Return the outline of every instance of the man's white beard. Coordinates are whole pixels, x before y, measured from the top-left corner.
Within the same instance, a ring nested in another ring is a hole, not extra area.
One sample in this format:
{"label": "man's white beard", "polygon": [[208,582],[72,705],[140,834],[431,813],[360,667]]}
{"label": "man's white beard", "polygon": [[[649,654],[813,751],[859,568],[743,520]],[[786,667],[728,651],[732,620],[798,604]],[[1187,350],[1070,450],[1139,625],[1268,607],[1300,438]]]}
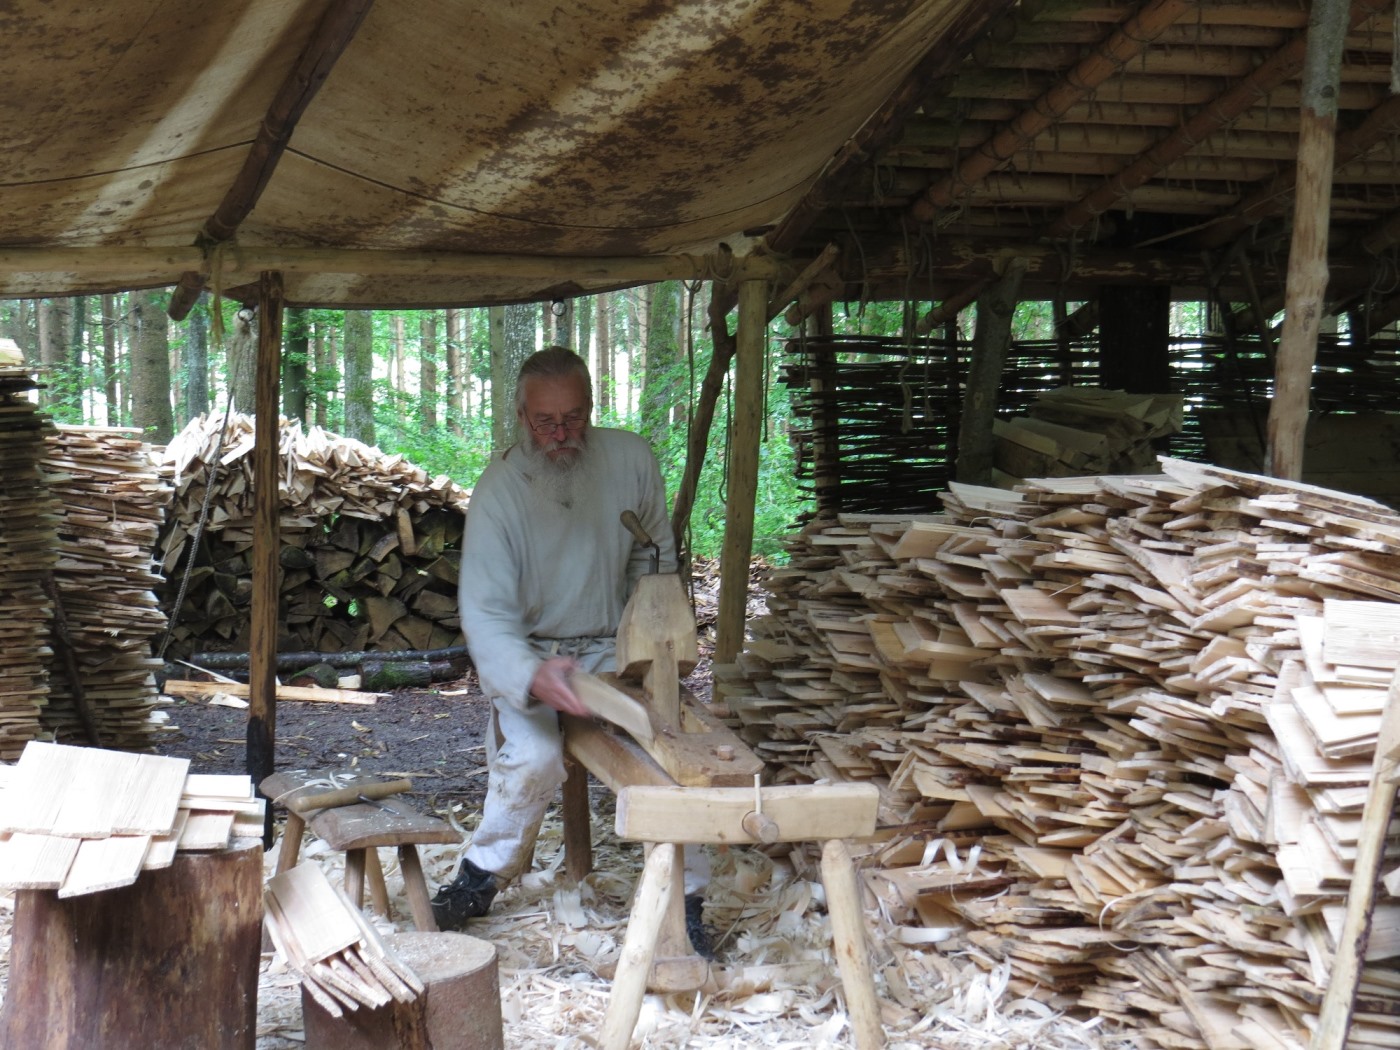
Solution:
{"label": "man's white beard", "polygon": [[[529,481],[531,492],[539,499],[571,509],[579,497],[592,487],[593,461],[583,435],[549,443],[547,450],[528,437],[519,444],[525,459],[524,472]],[[570,448],[578,450],[575,455],[551,459],[546,452],[559,448]]]}

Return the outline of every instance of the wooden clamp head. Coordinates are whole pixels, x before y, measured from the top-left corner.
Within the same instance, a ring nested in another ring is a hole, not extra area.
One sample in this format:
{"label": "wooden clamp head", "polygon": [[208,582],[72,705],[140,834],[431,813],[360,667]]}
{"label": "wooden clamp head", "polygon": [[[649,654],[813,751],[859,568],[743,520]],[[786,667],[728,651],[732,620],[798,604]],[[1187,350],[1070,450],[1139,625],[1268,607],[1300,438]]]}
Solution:
{"label": "wooden clamp head", "polygon": [[699,657],[695,620],[680,577],[674,574],[640,576],[637,586],[622,615],[616,642],[616,661],[619,678],[642,682],[643,689],[663,724],[679,725],[679,679],[694,670]]}

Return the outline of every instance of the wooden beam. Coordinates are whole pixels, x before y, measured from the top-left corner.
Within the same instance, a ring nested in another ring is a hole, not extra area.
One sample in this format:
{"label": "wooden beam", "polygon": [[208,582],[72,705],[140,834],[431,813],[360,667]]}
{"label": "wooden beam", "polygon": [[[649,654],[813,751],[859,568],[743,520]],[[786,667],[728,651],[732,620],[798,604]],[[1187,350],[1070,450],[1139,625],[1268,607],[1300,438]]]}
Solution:
{"label": "wooden beam", "polygon": [[[252,590],[250,621],[250,684],[246,759],[247,773],[257,785],[275,772],[275,739],[277,628],[279,605],[280,502],[279,401],[280,352],[283,303],[281,274],[270,272],[262,274],[258,316],[258,344],[255,368],[255,416],[254,420]],[[267,806],[263,846],[271,848],[273,806]]]}
{"label": "wooden beam", "polygon": [[[1276,86],[1301,74],[1307,49],[1307,34],[1299,34],[1273,54],[1251,73],[1235,82],[1230,88],[1199,109],[1173,132],[1143,153],[1063,212],[1043,229],[1039,235],[1053,240],[1067,237],[1146,183],[1173,161],[1190,152],[1242,113],[1258,104],[1259,100]],[[1388,0],[1356,0],[1351,9],[1349,22],[1356,24],[1389,7]]]}
{"label": "wooden beam", "polygon": [[1014,155],[1111,76],[1117,75],[1126,63],[1140,54],[1154,38],[1198,5],[1197,0],[1153,0],[1127,20],[1106,41],[1078,63],[1049,90],[974,150],[953,172],[928,188],[910,207],[911,217],[918,222],[931,222],[939,210],[949,206],[990,173],[1004,167]]}
{"label": "wooden beam", "polygon": [[745,825],[745,816],[758,811],[776,825],[776,836],[763,841],[811,841],[858,838],[874,835],[879,798],[879,790],[869,783],[829,785],[809,785],[756,788],[738,787],[723,788],[628,786],[618,793],[615,823],[616,834],[622,839],[651,842],[756,844],[759,840]]}
{"label": "wooden beam", "polygon": [[1008,261],[1000,279],[977,303],[977,319],[958,435],[958,450],[955,472],[958,481],[982,485],[991,484],[993,464],[993,423],[1000,377],[1010,339],[1012,319],[1026,265],[1023,259],[1015,258]]}
{"label": "wooden beam", "polygon": [[[215,212],[205,223],[195,242],[204,249],[228,241],[256,204],[276,168],[300,118],[359,29],[374,0],[342,0],[329,6],[283,83],[279,87],[263,119],[243,165]],[[205,274],[193,268],[182,275],[170,299],[168,314],[174,320],[184,320],[205,285]]]}
{"label": "wooden beam", "polygon": [[743,644],[754,522],[759,446],[764,415],[763,392],[763,370],[766,345],[768,289],[766,282],[754,280],[740,285],[736,372],[725,533],[722,552],[715,663],[734,662]]}
{"label": "wooden beam", "polygon": [[[221,275],[227,279],[245,277],[250,279],[265,271],[318,274],[337,273],[371,276],[516,278],[548,280],[639,282],[679,279],[784,280],[790,275],[790,266],[780,257],[762,254],[736,257],[726,252],[629,257],[543,256],[446,252],[256,246],[227,243],[220,251]],[[78,247],[16,248],[0,248],[0,273],[36,273],[123,274],[137,271],[169,276],[172,283],[183,270],[207,272],[206,254],[196,247]]]}
{"label": "wooden beam", "polygon": [[1276,477],[1299,481],[1302,475],[1305,439],[1317,339],[1328,280],[1327,255],[1337,107],[1336,98],[1348,12],[1345,0],[1314,0],[1310,13],[1300,124],[1293,234],[1289,254],[1284,323],[1277,354],[1274,388],[1267,425],[1269,473]]}

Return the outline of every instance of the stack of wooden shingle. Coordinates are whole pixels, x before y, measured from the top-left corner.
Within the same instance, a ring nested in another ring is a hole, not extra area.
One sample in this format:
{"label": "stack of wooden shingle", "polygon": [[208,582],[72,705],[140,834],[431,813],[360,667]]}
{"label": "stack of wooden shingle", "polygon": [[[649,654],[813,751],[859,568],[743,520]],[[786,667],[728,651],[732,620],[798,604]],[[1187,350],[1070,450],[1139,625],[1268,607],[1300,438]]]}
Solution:
{"label": "stack of wooden shingle", "polygon": [[[43,463],[53,493],[62,504],[54,579],[63,617],[55,626],[55,650],[67,645],[76,664],[81,694],[103,746],[132,749],[147,746],[164,724],[152,715],[160,702],[152,671],[162,663],[151,654],[167,624],[154,592],[161,581],[154,571],[153,558],[171,487],[159,477],[152,461],[152,450],[133,429],[60,426],[48,436]],[[44,728],[62,741],[86,738],[67,664],[57,653],[50,661],[50,697],[42,719]]]}
{"label": "stack of wooden shingle", "polygon": [[39,716],[48,694],[46,666],[52,609],[45,583],[57,558],[55,538],[59,507],[48,490],[41,464],[44,453],[44,435],[52,426],[25,395],[36,383],[21,367],[0,367],[0,608],[5,611],[0,617],[0,759],[14,761],[27,741],[40,734]]}
{"label": "stack of wooden shingle", "polygon": [[[1374,751],[1380,700],[1394,668],[1396,646],[1368,644],[1368,625],[1393,625],[1400,591],[1400,517],[1377,503],[1303,486],[1166,459],[1163,475],[1035,481],[1010,492],[953,485],[943,514],[921,518],[853,517],[812,523],[792,544],[793,560],[771,580],[770,613],[735,667],[717,669],[716,691],[753,745],[781,767],[778,780],[869,779],[883,786],[886,839],[874,850],[869,882],[904,923],[960,929],[949,943],[987,968],[1010,966],[1011,989],[1060,1007],[1090,1010],[1131,1025],[1143,1046],[1267,1047],[1305,1044],[1329,970]],[[1368,967],[1354,1039],[1393,1046],[1400,984]],[[1387,901],[1377,911],[1371,959],[1400,954],[1400,916]]]}
{"label": "stack of wooden shingle", "polygon": [[264,800],[255,798],[249,777],[236,775],[188,774],[189,760],[31,741],[13,767],[7,767],[0,808],[0,887],[11,889],[52,889],[62,898],[134,884],[141,872],[170,866],[178,850],[223,850],[234,838],[261,836]]}

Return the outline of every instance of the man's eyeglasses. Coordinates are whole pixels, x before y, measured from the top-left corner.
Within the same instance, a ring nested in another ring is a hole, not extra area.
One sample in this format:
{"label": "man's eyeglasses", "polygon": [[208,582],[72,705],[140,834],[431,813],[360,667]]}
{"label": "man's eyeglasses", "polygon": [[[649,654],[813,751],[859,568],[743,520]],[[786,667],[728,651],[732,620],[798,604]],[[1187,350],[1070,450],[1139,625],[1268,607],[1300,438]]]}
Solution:
{"label": "man's eyeglasses", "polygon": [[529,427],[537,434],[541,436],[547,436],[551,435],[561,428],[571,435],[576,435],[581,432],[587,422],[587,415],[580,413],[572,413],[559,420],[542,420],[538,419],[528,422]]}

